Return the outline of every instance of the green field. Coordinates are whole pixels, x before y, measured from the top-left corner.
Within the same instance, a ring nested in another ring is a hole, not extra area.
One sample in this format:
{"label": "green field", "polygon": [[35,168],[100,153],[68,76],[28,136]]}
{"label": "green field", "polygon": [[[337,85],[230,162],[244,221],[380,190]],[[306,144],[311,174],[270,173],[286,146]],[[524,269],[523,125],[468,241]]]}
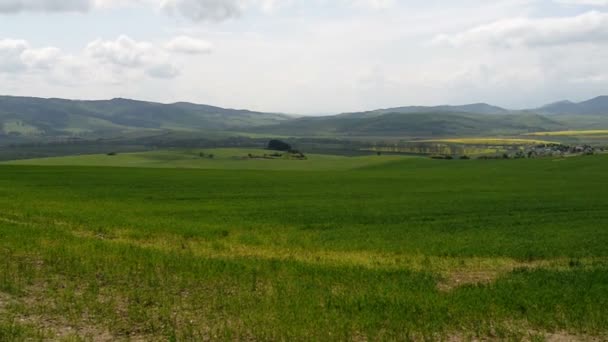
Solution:
{"label": "green field", "polygon": [[[523,340],[605,340],[608,328],[608,155],[555,159],[442,161],[423,158],[309,156],[308,161],[231,159],[249,150],[214,150],[215,158],[200,160],[194,150],[34,160],[23,163],[48,165],[0,165],[0,341],[60,339],[73,340],[156,340],[162,341],[215,340],[466,340],[470,339]],[[97,167],[103,165],[136,167]]]}
{"label": "green field", "polygon": [[[307,155],[305,160],[295,160],[287,158],[288,154],[282,153],[284,158],[266,159],[262,156],[271,154],[275,152],[261,149],[243,149],[222,148],[218,149],[165,150],[149,152],[123,153],[115,155],[100,154],[76,156],[44,158],[5,162],[5,164],[24,165],[57,166],[104,166],[127,167],[164,168],[191,168],[233,170],[346,170],[406,159],[402,156],[378,156],[346,157],[330,155],[311,154]],[[214,158],[207,158],[212,154]]]}

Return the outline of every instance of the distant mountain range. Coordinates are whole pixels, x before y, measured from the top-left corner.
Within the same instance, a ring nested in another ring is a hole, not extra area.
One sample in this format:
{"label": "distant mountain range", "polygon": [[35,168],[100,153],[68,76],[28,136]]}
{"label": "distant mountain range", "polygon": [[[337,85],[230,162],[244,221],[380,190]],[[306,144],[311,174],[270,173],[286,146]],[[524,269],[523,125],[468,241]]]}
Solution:
{"label": "distant mountain range", "polygon": [[188,103],[165,104],[117,98],[104,101],[82,101],[25,97],[0,96],[0,143],[21,138],[32,140],[43,138],[80,137],[88,139],[114,137],[129,134],[157,134],[161,132],[234,132],[265,135],[318,136],[428,137],[515,134],[531,132],[573,129],[608,129],[608,96],[602,96],[579,103],[565,101],[553,103],[539,108],[523,110],[511,110],[483,103],[455,106],[448,105],[429,107],[417,106],[401,107],[317,117],[292,117],[282,114],[231,109]]}
{"label": "distant mountain range", "polygon": [[299,118],[282,122],[276,125],[252,128],[252,131],[285,135],[304,136],[318,135],[327,136],[410,137],[480,136],[507,135],[515,135],[524,133],[576,129],[591,129],[608,128],[608,96],[602,96],[581,103],[561,102],[548,105],[535,109],[511,110],[483,103],[455,106],[449,105],[424,107],[420,106],[398,107],[361,112],[340,114],[335,116]]}
{"label": "distant mountain range", "polygon": [[483,103],[478,103],[476,104],[472,104],[457,106],[448,105],[436,106],[412,106],[381,109],[365,112],[340,114],[343,116],[352,117],[369,117],[392,113],[406,114],[419,113],[460,113],[483,114],[497,115],[498,114],[507,114],[512,111],[503,108]]}
{"label": "distant mountain range", "polygon": [[608,115],[608,96],[600,96],[589,100],[577,103],[569,101],[563,101],[550,104],[544,106],[533,110],[541,114],[556,115],[569,115],[573,114],[584,115]]}
{"label": "distant mountain range", "polygon": [[608,115],[608,96],[600,96],[589,100],[577,103],[569,101],[560,101],[537,108],[518,110],[507,109],[484,103],[461,105],[423,106],[411,106],[390,108],[356,113],[346,113],[340,115],[352,117],[368,117],[391,113],[411,114],[412,113],[461,113],[482,114],[495,115],[519,113],[526,112],[547,115],[569,115],[573,114],[588,115]]}

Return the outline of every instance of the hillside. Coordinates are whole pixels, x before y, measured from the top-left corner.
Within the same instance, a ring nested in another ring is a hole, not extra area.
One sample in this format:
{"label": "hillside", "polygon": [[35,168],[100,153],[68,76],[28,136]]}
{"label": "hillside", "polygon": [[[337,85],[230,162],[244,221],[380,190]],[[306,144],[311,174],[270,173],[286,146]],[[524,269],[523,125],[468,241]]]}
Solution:
{"label": "hillside", "polygon": [[540,131],[557,130],[566,127],[561,123],[543,116],[529,113],[501,115],[488,115],[468,113],[442,112],[429,112],[427,113],[389,113],[366,117],[359,115],[348,116],[344,115],[327,117],[303,118],[283,122],[277,125],[253,128],[252,131],[299,136],[313,135],[318,136],[328,135],[353,136],[394,136],[417,137],[458,136],[468,136],[502,134],[515,134]]}
{"label": "hillside", "polygon": [[347,113],[326,117],[300,118],[265,127],[255,127],[249,131],[296,136],[328,136],[411,137],[422,138],[431,137],[512,135],[534,132],[557,131],[564,129],[591,129],[608,128],[608,96],[601,96],[590,100],[578,103],[566,101],[558,102],[538,108],[518,111],[510,110],[484,103],[455,106],[448,105],[431,107],[417,106],[400,107],[361,112]]}
{"label": "hillside", "polygon": [[600,96],[589,100],[577,103],[569,101],[562,101],[546,105],[540,108],[533,110],[541,114],[556,115],[570,114],[585,115],[608,115],[608,96]]}
{"label": "hillside", "polygon": [[0,135],[15,136],[102,136],[130,131],[155,130],[219,130],[272,124],[288,119],[285,115],[224,108],[188,103],[165,104],[124,99],[114,99],[105,101],[82,101],[2,96],[0,100]]}
{"label": "hillside", "polygon": [[427,113],[460,113],[483,114],[495,115],[500,114],[508,114],[510,111],[506,109],[499,107],[483,103],[475,103],[477,104],[472,104],[456,106],[451,105],[433,106],[409,106],[375,110],[366,113],[371,116],[379,114],[399,113],[404,114]]}
{"label": "hillside", "polygon": [[370,117],[393,113],[407,114],[424,113],[464,113],[494,115],[501,115],[523,113],[534,113],[546,115],[561,115],[576,114],[592,116],[603,115],[608,115],[608,96],[599,96],[592,99],[576,103],[568,100],[560,101],[545,105],[541,107],[521,110],[511,110],[485,103],[478,103],[462,105],[421,106],[409,106],[380,109],[362,112],[347,113],[341,114],[341,116],[355,118]]}
{"label": "hillside", "polygon": [[302,137],[400,137],[419,138],[512,135],[537,132],[608,128],[608,96],[603,96],[579,103],[564,101],[551,104],[532,110],[514,111],[483,103],[455,106],[448,105],[431,107],[416,106],[400,107],[319,117],[290,117],[286,115],[224,108],[184,102],[166,104],[117,98],[112,100],[92,101],[81,101],[24,97],[0,96],[0,143],[5,145],[14,142],[74,137],[92,140],[99,138],[118,138],[125,141],[161,134],[176,134],[182,138],[190,134],[195,134],[197,138],[221,135],[254,134],[264,137],[275,135]]}

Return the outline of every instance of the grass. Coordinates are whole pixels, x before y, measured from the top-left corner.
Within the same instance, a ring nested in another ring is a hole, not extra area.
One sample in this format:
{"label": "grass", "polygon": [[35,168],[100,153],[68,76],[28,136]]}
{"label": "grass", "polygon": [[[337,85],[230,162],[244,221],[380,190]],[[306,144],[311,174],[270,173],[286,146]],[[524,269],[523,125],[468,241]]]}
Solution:
{"label": "grass", "polygon": [[469,145],[463,148],[445,144],[440,144],[443,146],[437,146],[437,144],[431,143],[424,143],[428,146],[420,146],[420,144],[412,144],[409,146],[378,146],[370,148],[365,148],[361,151],[366,151],[386,153],[406,153],[414,155],[426,156],[433,155],[465,155],[469,156],[490,155],[497,155],[506,151],[505,146],[491,146]]}
{"label": "grass", "polygon": [[[227,148],[223,149],[167,150],[131,153],[121,153],[114,155],[101,154],[33,159],[12,161],[6,163],[18,165],[91,166],[140,167],[167,168],[186,168],[248,170],[345,170],[401,160],[407,158],[400,156],[376,156],[348,157],[312,154],[307,156],[306,160],[291,160],[287,158],[266,159],[258,158],[251,159],[247,155],[262,156],[276,152],[259,149],[240,149]],[[206,156],[213,154],[214,158],[201,157],[201,151]]]}
{"label": "grass", "polygon": [[[419,158],[404,158],[362,163],[331,160],[338,169],[305,167],[300,170],[237,170],[0,165],[0,339],[16,340],[105,336],[109,339],[178,340],[365,340],[427,340],[480,338],[541,340],[553,334],[566,338],[604,338],[608,332],[608,180],[608,155],[563,159],[442,161]],[[230,165],[218,150],[218,163]],[[239,160],[240,166],[258,160]],[[330,163],[311,157],[310,162]]]}
{"label": "grass", "polygon": [[543,132],[538,132],[526,134],[532,136],[558,136],[556,137],[563,136],[576,136],[599,135],[608,135],[608,130],[580,130],[576,131],[572,130],[570,131],[565,131]]}

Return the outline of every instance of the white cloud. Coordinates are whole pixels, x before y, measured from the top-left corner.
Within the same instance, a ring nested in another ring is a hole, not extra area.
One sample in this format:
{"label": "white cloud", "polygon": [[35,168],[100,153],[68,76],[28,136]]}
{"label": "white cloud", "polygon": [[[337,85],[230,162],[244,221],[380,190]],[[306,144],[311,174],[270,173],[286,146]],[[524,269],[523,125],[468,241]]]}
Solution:
{"label": "white cloud", "polygon": [[438,44],[447,43],[454,46],[479,45],[489,45],[503,47],[530,46],[545,46],[581,43],[600,43],[608,41],[608,13],[592,11],[573,17],[551,18],[517,18],[500,20],[493,23],[473,28],[464,32],[456,34],[443,34],[435,37],[434,43]]}
{"label": "white cloud", "polygon": [[268,13],[273,11],[278,8],[297,4],[312,7],[320,5],[333,5],[337,4],[344,7],[363,7],[375,9],[385,9],[394,6],[397,0],[333,0],[329,1],[325,0],[161,0],[160,6],[163,11],[171,15],[179,15],[194,21],[220,21],[241,16],[244,11],[251,10],[257,10]]}
{"label": "white cloud", "polygon": [[573,5],[577,6],[581,5],[594,6],[608,6],[608,0],[554,0],[558,3],[568,5]]}
{"label": "white cloud", "polygon": [[27,11],[63,12],[82,12],[91,9],[93,4],[92,0],[0,0],[0,13],[15,13]]}
{"label": "white cloud", "polygon": [[163,0],[161,3],[161,9],[167,13],[173,15],[180,15],[195,21],[219,21],[239,16],[246,4],[246,0]]}
{"label": "white cloud", "polygon": [[351,3],[357,6],[369,7],[373,9],[384,9],[389,8],[394,6],[396,2],[396,0],[350,0]]}
{"label": "white cloud", "polygon": [[29,43],[25,40],[5,39],[0,41],[0,72],[7,73],[21,73],[33,70],[49,69],[54,66],[61,57],[62,53],[61,50],[55,47],[47,47],[36,49],[31,47]]}
{"label": "white cloud", "polygon": [[125,67],[137,67],[141,66],[145,63],[145,59],[150,57],[148,56],[153,53],[153,48],[150,43],[142,42],[138,42],[124,35],[113,41],[98,39],[88,44],[86,48],[86,53],[90,56],[104,62]]}
{"label": "white cloud", "polygon": [[85,12],[99,8],[110,8],[130,6],[143,4],[158,7],[161,0],[0,0],[0,12],[5,14],[25,12]]}
{"label": "white cloud", "polygon": [[206,41],[186,36],[179,36],[174,38],[165,45],[166,49],[172,52],[190,54],[199,54],[210,53],[212,50],[212,44]]}
{"label": "white cloud", "polygon": [[103,9],[134,6],[142,5],[157,9],[166,14],[186,18],[193,21],[202,22],[206,21],[217,22],[241,16],[245,11],[256,10],[267,13],[288,5],[303,4],[310,6],[339,4],[340,6],[363,7],[375,9],[385,9],[395,5],[396,0],[339,0],[335,1],[319,0],[0,0],[0,14],[5,14],[25,12],[85,12],[95,9]]}
{"label": "white cloud", "polygon": [[[258,9],[266,12],[271,11],[280,4],[292,3],[292,0],[0,0],[0,14],[8,14],[24,12],[85,12],[95,9],[102,9],[131,6],[142,5],[157,9],[166,14],[184,17],[194,21],[221,21],[240,16],[246,9]],[[391,0],[366,0],[364,1],[383,2]]]}
{"label": "white cloud", "polygon": [[107,9],[108,8],[116,8],[133,6],[142,5],[153,5],[158,3],[158,0],[91,0],[93,4],[93,8]]}
{"label": "white cloud", "polygon": [[25,65],[26,65],[30,68],[37,69],[50,69],[57,64],[57,63],[62,57],[62,51],[55,47],[44,47],[46,48],[34,49],[28,49],[22,52],[21,59]]}
{"label": "white cloud", "polygon": [[[54,82],[65,83],[74,83],[74,79],[85,78],[106,83],[122,83],[143,76],[167,79],[177,77],[181,72],[172,62],[172,55],[165,50],[162,45],[157,45],[147,42],[138,42],[124,35],[114,40],[96,40],[88,44],[79,54],[73,55],[66,54],[56,47],[33,48],[26,40],[5,39],[0,41],[0,73],[18,75],[25,75],[37,72],[42,72]],[[192,53],[203,46],[189,46],[188,53]],[[174,43],[176,50],[187,48]],[[190,41],[177,38],[170,42]]]}
{"label": "white cloud", "polygon": [[29,48],[29,44],[23,40],[18,40],[7,39],[3,40],[0,40],[0,72],[15,72],[23,70],[26,67],[21,59],[21,54]]}
{"label": "white cloud", "polygon": [[[6,39],[0,41],[0,76],[5,75],[9,75],[16,80],[23,80],[30,87],[41,84],[44,79],[51,84],[68,83],[73,83],[75,79],[79,79],[84,72],[91,72],[93,75],[95,69],[91,64],[86,62],[83,58],[79,58],[63,53],[59,48],[51,47],[33,48],[30,43],[24,40]],[[31,81],[36,78],[38,81]]]}
{"label": "white cloud", "polygon": [[[152,77],[161,78],[173,78],[179,76],[179,70],[171,63],[171,56],[161,47],[148,42],[138,42],[125,35],[123,35],[114,40],[104,40],[98,39],[88,44],[85,50],[86,55],[110,67],[117,72],[143,70],[144,73]],[[200,49],[202,43],[193,39],[185,39],[185,37],[179,37],[166,44],[177,50],[168,52],[174,52],[180,49],[186,49],[189,53],[193,53],[197,48]],[[191,46],[184,43],[199,43]]]}

